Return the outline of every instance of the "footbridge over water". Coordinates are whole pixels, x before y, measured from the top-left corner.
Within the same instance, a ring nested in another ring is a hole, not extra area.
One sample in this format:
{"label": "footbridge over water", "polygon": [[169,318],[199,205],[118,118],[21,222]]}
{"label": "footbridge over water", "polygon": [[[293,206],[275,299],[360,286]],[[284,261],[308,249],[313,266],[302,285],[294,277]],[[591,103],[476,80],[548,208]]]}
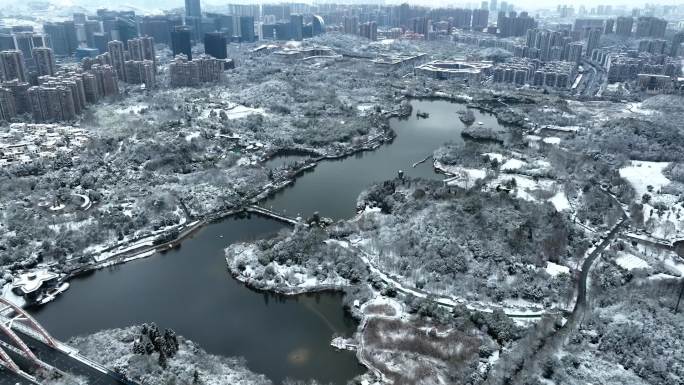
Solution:
{"label": "footbridge over water", "polygon": [[39,380],[36,375],[38,372],[45,373],[58,377],[70,374],[85,378],[88,384],[99,385],[137,385],[127,380],[120,375],[82,356],[74,349],[53,338],[35,319],[20,307],[10,301],[0,297],[0,365],[4,370],[0,370],[0,384],[38,384]]}
{"label": "footbridge over water", "polygon": [[308,224],[300,217],[295,218],[282,214],[270,209],[267,209],[257,205],[251,205],[246,208],[247,212],[260,214],[274,219],[283,222],[293,225],[301,225],[308,226]]}

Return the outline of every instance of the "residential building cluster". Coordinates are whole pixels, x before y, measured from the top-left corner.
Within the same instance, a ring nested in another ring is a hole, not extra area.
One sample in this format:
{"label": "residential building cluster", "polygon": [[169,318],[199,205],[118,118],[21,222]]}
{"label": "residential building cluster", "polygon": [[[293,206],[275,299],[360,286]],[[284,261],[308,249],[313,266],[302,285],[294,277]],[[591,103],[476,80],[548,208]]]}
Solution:
{"label": "residential building cluster", "polygon": [[125,45],[122,41],[114,40],[107,43],[107,54],[112,66],[116,71],[118,79],[129,84],[144,84],[147,88],[155,86],[156,76],[156,56],[154,44],[154,38],[145,36],[129,39]]}
{"label": "residential building cluster", "polygon": [[528,30],[536,27],[537,23],[533,17],[529,16],[527,12],[521,12],[519,15],[516,11],[511,11],[507,14],[503,11],[498,13],[497,22],[498,35],[502,37],[521,36],[525,36]]}
{"label": "residential building cluster", "polygon": [[513,58],[505,63],[497,64],[493,69],[493,74],[492,81],[495,83],[505,83],[514,84],[520,86],[527,84],[532,86],[565,89],[571,87],[576,75],[576,67],[573,63],[562,61],[550,61],[544,62],[538,59],[518,58]]}
{"label": "residential building cluster", "polygon": [[211,57],[207,55],[201,55],[194,59],[190,60],[184,55],[180,54],[175,57],[173,61],[169,64],[170,84],[173,87],[194,87],[206,82],[219,82],[223,79],[225,61]]}
{"label": "residential building cluster", "polygon": [[674,78],[681,76],[681,60],[678,58],[673,58],[663,54],[656,55],[646,52],[629,51],[625,52],[612,52],[605,50],[596,54],[595,58],[597,62],[603,65],[607,73],[607,79],[609,83],[632,81],[637,80],[640,74],[647,75],[659,75]]}
{"label": "residential building cluster", "polygon": [[22,114],[30,114],[36,122],[41,122],[73,120],[81,113],[88,103],[94,103],[105,97],[118,94],[117,76],[112,67],[107,64],[90,65],[88,69],[71,69],[57,70],[51,48],[33,48],[34,54],[34,63],[38,71],[35,78],[29,79],[22,51],[14,50],[0,52],[0,69],[4,80],[0,85],[0,120],[9,121]]}

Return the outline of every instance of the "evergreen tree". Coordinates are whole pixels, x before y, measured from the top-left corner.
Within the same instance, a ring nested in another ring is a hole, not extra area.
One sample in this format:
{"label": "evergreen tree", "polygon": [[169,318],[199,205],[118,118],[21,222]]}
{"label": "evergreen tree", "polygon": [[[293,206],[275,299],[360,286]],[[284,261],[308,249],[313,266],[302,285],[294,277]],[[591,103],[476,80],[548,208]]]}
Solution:
{"label": "evergreen tree", "polygon": [[164,369],[166,369],[168,366],[167,358],[165,353],[162,350],[159,354],[158,364]]}
{"label": "evergreen tree", "polygon": [[133,345],[133,353],[136,354],[142,355],[146,354],[146,350],[141,339],[136,339],[136,340]]}

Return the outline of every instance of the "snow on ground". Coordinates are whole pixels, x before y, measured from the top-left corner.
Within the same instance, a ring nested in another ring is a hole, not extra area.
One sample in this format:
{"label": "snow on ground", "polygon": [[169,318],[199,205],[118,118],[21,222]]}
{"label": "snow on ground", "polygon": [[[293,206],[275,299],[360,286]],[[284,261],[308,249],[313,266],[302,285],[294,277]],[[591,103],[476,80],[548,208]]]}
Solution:
{"label": "snow on ground", "polygon": [[156,252],[156,250],[151,250],[146,252],[130,257],[125,259],[124,262],[129,262],[134,260],[139,259],[145,258],[154,255]]}
{"label": "snow on ground", "polygon": [[92,225],[95,221],[93,217],[80,221],[71,221],[53,224],[48,225],[49,228],[55,232],[58,233],[69,230],[76,231],[81,231],[85,228]]}
{"label": "snow on ground", "polygon": [[18,296],[12,292],[12,283],[6,283],[2,288],[2,297],[18,306],[22,307],[26,305],[25,301],[22,297]]}
{"label": "snow on ground", "polygon": [[[386,45],[390,45],[395,43],[397,41],[394,39],[383,39],[376,42],[377,44]],[[373,44],[372,42],[371,44]]]}
{"label": "snow on ground", "polygon": [[508,160],[501,166],[501,170],[506,171],[514,170],[518,170],[519,169],[527,164],[526,162],[521,160],[512,158]]}
{"label": "snow on ground", "polygon": [[642,259],[632,254],[624,252],[618,252],[618,257],[615,262],[621,267],[627,270],[644,269],[649,267],[648,263]]}
{"label": "snow on ground", "polygon": [[438,161],[434,161],[434,168],[452,176],[443,181],[449,185],[458,186],[465,188],[471,187],[474,182],[479,179],[483,179],[486,177],[487,173],[485,169],[466,168],[458,165],[445,165]]}
{"label": "snow on ground", "polygon": [[553,145],[559,145],[561,141],[561,138],[557,137],[546,137],[541,140],[545,143]]}
{"label": "snow on ground", "polygon": [[84,201],[83,202],[80,206],[81,209],[84,210],[88,210],[92,205],[90,198],[86,195],[82,194],[74,193],[72,195],[76,196],[82,199]]}
{"label": "snow on ground", "polygon": [[483,169],[461,168],[456,172],[455,172],[453,177],[444,180],[447,185],[454,186],[459,186],[465,188],[471,187],[476,180],[480,179],[484,179],[486,176],[486,171]]}
{"label": "snow on ground", "polygon": [[552,203],[558,212],[571,209],[570,208],[570,204],[564,192],[560,191],[559,191],[552,197],[548,200],[548,201]]}
{"label": "snow on ground", "polygon": [[217,120],[221,110],[226,114],[227,118],[231,120],[244,118],[252,114],[268,115],[264,109],[260,108],[255,108],[247,107],[243,105],[236,104],[232,104],[226,109],[207,109],[202,112],[201,117],[207,119],[213,110],[216,114]]}
{"label": "snow on ground", "polygon": [[146,104],[138,104],[130,106],[123,108],[116,109],[115,112],[123,114],[129,114],[133,113],[138,114],[144,109],[150,107]]}
{"label": "snow on ground", "polygon": [[145,239],[147,240],[133,243],[124,247],[120,247],[103,253],[97,254],[93,257],[98,263],[109,258],[117,254],[127,252],[141,247],[154,245],[154,240]]}
{"label": "snow on ground", "polygon": [[657,273],[659,274],[655,274],[648,277],[649,280],[658,280],[675,279],[679,279],[679,278],[669,274],[661,273]]}
{"label": "snow on ground", "polygon": [[199,137],[200,136],[200,132],[199,131],[195,131],[185,136],[185,140],[189,143],[190,142],[194,139]]}
{"label": "snow on ground", "polygon": [[361,311],[365,314],[369,313],[365,310],[370,306],[385,306],[393,310],[393,314],[384,313],[383,316],[388,317],[401,318],[406,315],[406,312],[404,311],[402,303],[401,303],[394,299],[382,296],[377,296],[372,299],[366,302],[361,306]]}
{"label": "snow on ground", "polygon": [[528,176],[519,174],[501,174],[496,178],[489,182],[488,186],[494,190],[497,186],[504,185],[512,179],[515,179],[516,185],[514,192],[518,198],[530,201],[538,201],[538,199],[530,193],[536,190],[541,190],[552,191],[555,186],[555,182],[549,179],[539,178],[536,181],[532,178]]}
{"label": "snow on ground", "polygon": [[498,153],[483,153],[482,156],[483,156],[490,160],[496,160],[500,163],[502,163],[504,158],[504,157],[502,154]]}
{"label": "snow on ground", "polygon": [[672,270],[673,273],[679,273],[680,276],[684,276],[684,264],[679,261],[677,261],[670,257],[668,257],[663,260],[664,265]]}
{"label": "snow on ground", "polygon": [[374,104],[370,103],[362,103],[364,104],[360,104],[355,108],[361,112],[372,110],[374,106]]}
{"label": "snow on ground", "polygon": [[636,192],[637,199],[640,199],[648,190],[649,185],[653,187],[653,191],[657,191],[664,186],[668,185],[671,181],[663,174],[663,170],[670,164],[667,162],[631,161],[631,165],[620,169],[619,172],[620,176],[628,181],[632,185]]}
{"label": "snow on ground", "polygon": [[535,193],[540,191],[551,192],[556,191],[554,195],[546,200],[552,204],[558,212],[572,209],[565,193],[561,189],[554,180],[546,178],[539,178],[535,179],[525,175],[517,174],[500,174],[497,178],[493,179],[487,183],[487,187],[492,190],[497,188],[497,186],[505,186],[511,179],[515,179],[516,185],[512,193],[518,198],[529,201],[536,202],[540,201]]}
{"label": "snow on ground", "polygon": [[65,207],[65,205],[63,204],[58,204],[60,205],[52,206],[48,209],[51,211],[60,211],[64,209]]}
{"label": "snow on ground", "polygon": [[558,275],[563,273],[569,275],[570,271],[569,267],[561,265],[548,261],[545,269],[548,274],[554,277],[558,276]]}
{"label": "snow on ground", "polygon": [[632,113],[640,114],[645,115],[651,115],[655,113],[655,111],[650,109],[646,109],[642,107],[642,103],[629,103],[626,108],[626,110]]}

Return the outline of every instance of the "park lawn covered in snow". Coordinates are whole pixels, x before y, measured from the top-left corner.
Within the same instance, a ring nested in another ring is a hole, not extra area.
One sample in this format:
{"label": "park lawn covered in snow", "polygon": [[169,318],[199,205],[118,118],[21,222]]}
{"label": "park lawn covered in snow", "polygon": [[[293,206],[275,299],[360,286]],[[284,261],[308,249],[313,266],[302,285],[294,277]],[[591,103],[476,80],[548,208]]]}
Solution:
{"label": "park lawn covered in snow", "polygon": [[[512,190],[512,195],[520,199],[532,202],[539,202],[548,201],[559,211],[570,210],[570,204],[565,193],[562,191],[562,187],[557,184],[554,180],[541,178],[533,178],[525,175],[517,174],[500,174],[486,183],[490,190],[495,190],[501,186],[511,186]],[[512,179],[516,182],[511,183]]]}
{"label": "park lawn covered in snow", "polygon": [[559,275],[560,274],[568,274],[570,273],[570,269],[566,266],[561,265],[548,261],[547,264],[546,269],[545,269],[547,273],[553,277],[555,277]]}
{"label": "park lawn covered in snow", "polygon": [[653,192],[657,192],[663,187],[669,184],[670,180],[663,174],[663,170],[671,163],[668,162],[631,161],[630,165],[619,169],[620,176],[628,181],[632,186],[636,192],[637,199],[641,199],[644,194],[649,193],[649,186],[651,186]]}
{"label": "park lawn covered in snow", "polygon": [[641,269],[645,269],[650,266],[647,262],[633,254],[632,253],[618,252],[618,256],[616,262],[619,266],[627,270]]}

